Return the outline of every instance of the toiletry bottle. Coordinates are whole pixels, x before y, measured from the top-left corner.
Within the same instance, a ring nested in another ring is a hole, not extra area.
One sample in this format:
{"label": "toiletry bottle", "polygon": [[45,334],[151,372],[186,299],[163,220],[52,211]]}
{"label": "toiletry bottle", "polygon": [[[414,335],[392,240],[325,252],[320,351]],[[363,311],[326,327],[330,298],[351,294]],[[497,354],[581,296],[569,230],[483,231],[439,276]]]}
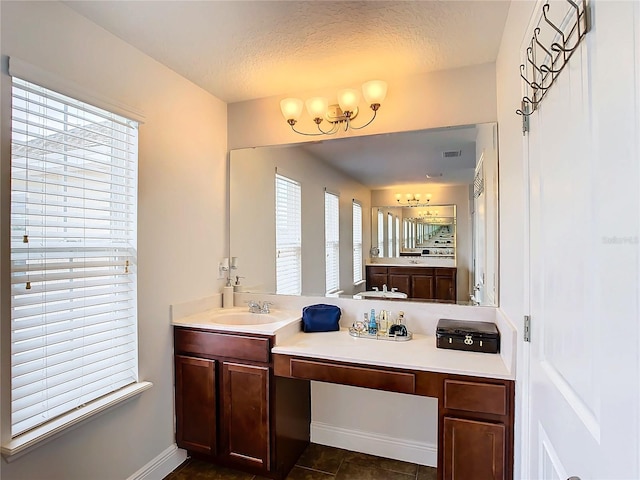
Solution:
{"label": "toiletry bottle", "polygon": [[386,335],[388,330],[388,312],[385,310],[381,310],[380,315],[380,322],[378,332],[381,334]]}
{"label": "toiletry bottle", "polygon": [[232,308],[234,305],[234,288],[229,278],[226,285],[223,289],[223,308]]}
{"label": "toiletry bottle", "polygon": [[368,333],[372,335],[376,335],[377,333],[377,327],[375,311],[376,310],[372,309],[371,310],[369,318]]}

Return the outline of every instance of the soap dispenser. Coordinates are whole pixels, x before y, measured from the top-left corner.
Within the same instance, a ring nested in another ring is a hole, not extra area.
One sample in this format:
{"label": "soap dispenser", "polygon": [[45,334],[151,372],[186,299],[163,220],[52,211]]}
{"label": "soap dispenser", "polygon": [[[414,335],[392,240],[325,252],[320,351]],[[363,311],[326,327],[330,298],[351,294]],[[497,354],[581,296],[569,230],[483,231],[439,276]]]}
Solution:
{"label": "soap dispenser", "polygon": [[227,277],[227,284],[223,288],[223,308],[232,308],[234,305],[234,288],[231,283],[231,279]]}

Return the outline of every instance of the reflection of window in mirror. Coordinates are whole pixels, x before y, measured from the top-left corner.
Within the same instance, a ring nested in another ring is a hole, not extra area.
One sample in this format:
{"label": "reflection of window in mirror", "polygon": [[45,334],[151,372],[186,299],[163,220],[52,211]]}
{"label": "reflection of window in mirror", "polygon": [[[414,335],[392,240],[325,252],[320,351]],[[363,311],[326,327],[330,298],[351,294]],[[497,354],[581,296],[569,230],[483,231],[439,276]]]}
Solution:
{"label": "reflection of window in mirror", "polygon": [[325,191],[325,237],[326,277],[326,293],[329,294],[339,292],[339,196]]}
{"label": "reflection of window in mirror", "polygon": [[387,251],[387,256],[390,257],[393,255],[393,218],[391,213],[387,213],[387,246],[388,244]]}
{"label": "reflection of window in mirror", "polygon": [[275,198],[276,246],[276,294],[300,295],[302,290],[301,277],[301,184],[281,175],[275,174]]}
{"label": "reflection of window in mirror", "polygon": [[363,237],[362,216],[362,207],[360,203],[353,199],[352,207],[353,227],[353,281],[354,285],[357,284],[363,280],[363,255],[362,251],[363,247],[362,242]]}
{"label": "reflection of window in mirror", "polygon": [[384,257],[384,218],[382,210],[378,210],[377,216],[378,218],[377,232],[378,232],[377,236],[378,242],[378,257]]}
{"label": "reflection of window in mirror", "polygon": [[395,256],[398,257],[400,256],[400,227],[399,218],[396,214],[395,221]]}

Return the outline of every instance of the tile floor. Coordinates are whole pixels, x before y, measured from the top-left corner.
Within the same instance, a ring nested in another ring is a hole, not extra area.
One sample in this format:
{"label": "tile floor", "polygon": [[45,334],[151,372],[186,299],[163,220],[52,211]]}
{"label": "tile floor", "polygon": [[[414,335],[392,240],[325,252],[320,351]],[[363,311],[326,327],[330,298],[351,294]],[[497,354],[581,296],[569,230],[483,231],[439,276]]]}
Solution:
{"label": "tile floor", "polygon": [[[304,452],[288,476],[286,480],[436,480],[436,469],[396,460],[378,457],[312,443]],[[261,477],[217,466],[193,459],[189,459],[163,480],[266,480]]]}

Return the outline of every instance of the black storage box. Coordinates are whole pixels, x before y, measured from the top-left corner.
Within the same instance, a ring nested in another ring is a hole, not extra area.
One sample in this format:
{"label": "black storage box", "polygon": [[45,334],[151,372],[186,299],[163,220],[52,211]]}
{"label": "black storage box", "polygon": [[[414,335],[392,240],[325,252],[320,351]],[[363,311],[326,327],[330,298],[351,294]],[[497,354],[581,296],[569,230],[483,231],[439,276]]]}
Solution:
{"label": "black storage box", "polygon": [[487,322],[464,321],[448,319],[439,319],[436,331],[437,348],[453,349],[458,350],[491,353],[498,353],[500,348],[500,336],[497,328],[495,324]]}

